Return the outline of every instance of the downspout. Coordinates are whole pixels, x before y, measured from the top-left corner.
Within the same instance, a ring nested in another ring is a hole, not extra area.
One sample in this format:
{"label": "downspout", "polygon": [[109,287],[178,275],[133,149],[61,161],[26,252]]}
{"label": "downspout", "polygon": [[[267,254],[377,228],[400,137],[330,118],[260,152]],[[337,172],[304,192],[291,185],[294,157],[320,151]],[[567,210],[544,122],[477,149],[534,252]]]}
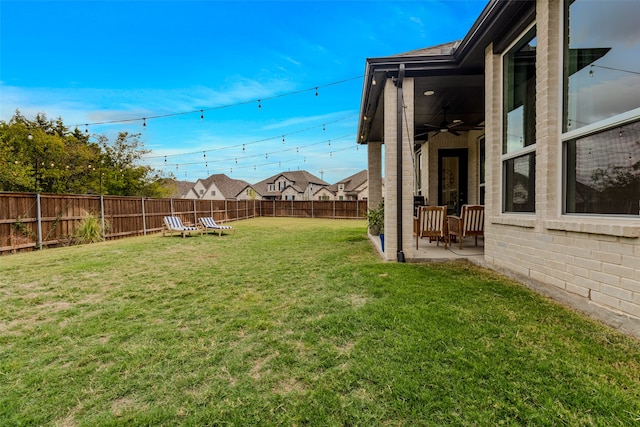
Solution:
{"label": "downspout", "polygon": [[397,220],[397,260],[400,264],[405,262],[405,258],[403,250],[403,241],[402,236],[403,232],[402,209],[403,203],[402,199],[403,191],[402,179],[403,165],[402,159],[403,153],[403,135],[402,128],[404,111],[403,92],[403,81],[405,73],[405,63],[400,63],[398,71],[398,77],[396,82],[397,92],[397,210],[396,214]]}

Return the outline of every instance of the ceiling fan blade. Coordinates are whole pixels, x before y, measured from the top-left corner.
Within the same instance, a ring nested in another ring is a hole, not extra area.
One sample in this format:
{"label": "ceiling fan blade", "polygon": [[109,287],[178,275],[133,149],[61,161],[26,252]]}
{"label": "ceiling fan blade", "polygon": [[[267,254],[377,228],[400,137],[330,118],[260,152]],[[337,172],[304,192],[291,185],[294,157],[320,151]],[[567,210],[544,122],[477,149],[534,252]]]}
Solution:
{"label": "ceiling fan blade", "polygon": [[457,136],[460,136],[460,133],[450,128],[449,131],[449,133],[451,133]]}

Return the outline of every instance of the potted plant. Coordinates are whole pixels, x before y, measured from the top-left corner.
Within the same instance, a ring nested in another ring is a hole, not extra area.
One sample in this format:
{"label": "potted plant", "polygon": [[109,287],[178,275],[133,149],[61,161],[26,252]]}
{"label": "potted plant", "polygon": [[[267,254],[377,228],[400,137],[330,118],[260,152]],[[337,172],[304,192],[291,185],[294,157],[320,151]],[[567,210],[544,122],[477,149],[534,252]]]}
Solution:
{"label": "potted plant", "polygon": [[378,208],[369,209],[367,214],[369,234],[376,236],[382,234],[384,231],[384,204],[385,203],[381,202]]}

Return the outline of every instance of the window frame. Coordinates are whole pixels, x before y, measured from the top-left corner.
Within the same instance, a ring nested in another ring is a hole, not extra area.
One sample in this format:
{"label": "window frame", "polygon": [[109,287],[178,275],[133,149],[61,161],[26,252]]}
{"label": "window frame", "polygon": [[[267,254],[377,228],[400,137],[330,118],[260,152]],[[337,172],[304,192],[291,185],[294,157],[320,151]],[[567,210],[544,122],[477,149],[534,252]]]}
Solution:
{"label": "window frame", "polygon": [[615,213],[609,214],[593,212],[568,212],[569,199],[568,182],[569,170],[568,147],[571,142],[609,131],[636,122],[640,121],[640,107],[635,108],[568,131],[564,132],[564,117],[566,113],[567,94],[569,81],[566,71],[567,52],[570,50],[567,44],[569,32],[569,24],[567,15],[569,10],[566,0],[560,2],[561,11],[560,28],[559,33],[562,39],[559,45],[560,52],[559,73],[561,83],[558,87],[559,92],[558,97],[562,100],[562,105],[558,112],[559,134],[559,140],[561,155],[561,196],[559,201],[561,215],[567,217],[610,218],[638,220],[640,215],[635,215]]}
{"label": "window frame", "polygon": [[[508,161],[533,153],[534,155],[534,161],[536,156],[537,140],[534,139],[533,143],[517,150],[504,152],[504,147],[507,129],[506,131],[506,100],[505,91],[508,90],[506,86],[506,58],[512,51],[512,49],[526,38],[533,29],[534,38],[538,37],[536,23],[535,21],[530,24],[521,32],[514,39],[504,50],[500,55],[501,83],[500,87],[501,105],[500,124],[501,122],[500,147],[500,160],[501,164],[500,168],[501,174],[500,178],[501,200],[501,213],[511,215],[536,215],[535,202],[534,203],[534,210],[530,212],[507,211],[507,192],[506,185]],[[536,177],[534,177],[534,197],[536,188]],[[535,68],[537,73],[537,56]],[[538,124],[534,122],[534,127]],[[534,110],[534,118],[536,114]]]}

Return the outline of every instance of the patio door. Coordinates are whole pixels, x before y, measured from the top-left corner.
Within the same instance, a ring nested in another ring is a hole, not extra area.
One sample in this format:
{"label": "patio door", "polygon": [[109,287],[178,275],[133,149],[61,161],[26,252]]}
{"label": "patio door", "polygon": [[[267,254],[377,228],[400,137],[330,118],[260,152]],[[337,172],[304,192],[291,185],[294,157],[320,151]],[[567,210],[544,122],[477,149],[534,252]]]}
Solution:
{"label": "patio door", "polygon": [[438,205],[443,206],[447,206],[447,215],[459,215],[461,206],[467,203],[468,173],[468,149],[440,149],[438,152]]}

